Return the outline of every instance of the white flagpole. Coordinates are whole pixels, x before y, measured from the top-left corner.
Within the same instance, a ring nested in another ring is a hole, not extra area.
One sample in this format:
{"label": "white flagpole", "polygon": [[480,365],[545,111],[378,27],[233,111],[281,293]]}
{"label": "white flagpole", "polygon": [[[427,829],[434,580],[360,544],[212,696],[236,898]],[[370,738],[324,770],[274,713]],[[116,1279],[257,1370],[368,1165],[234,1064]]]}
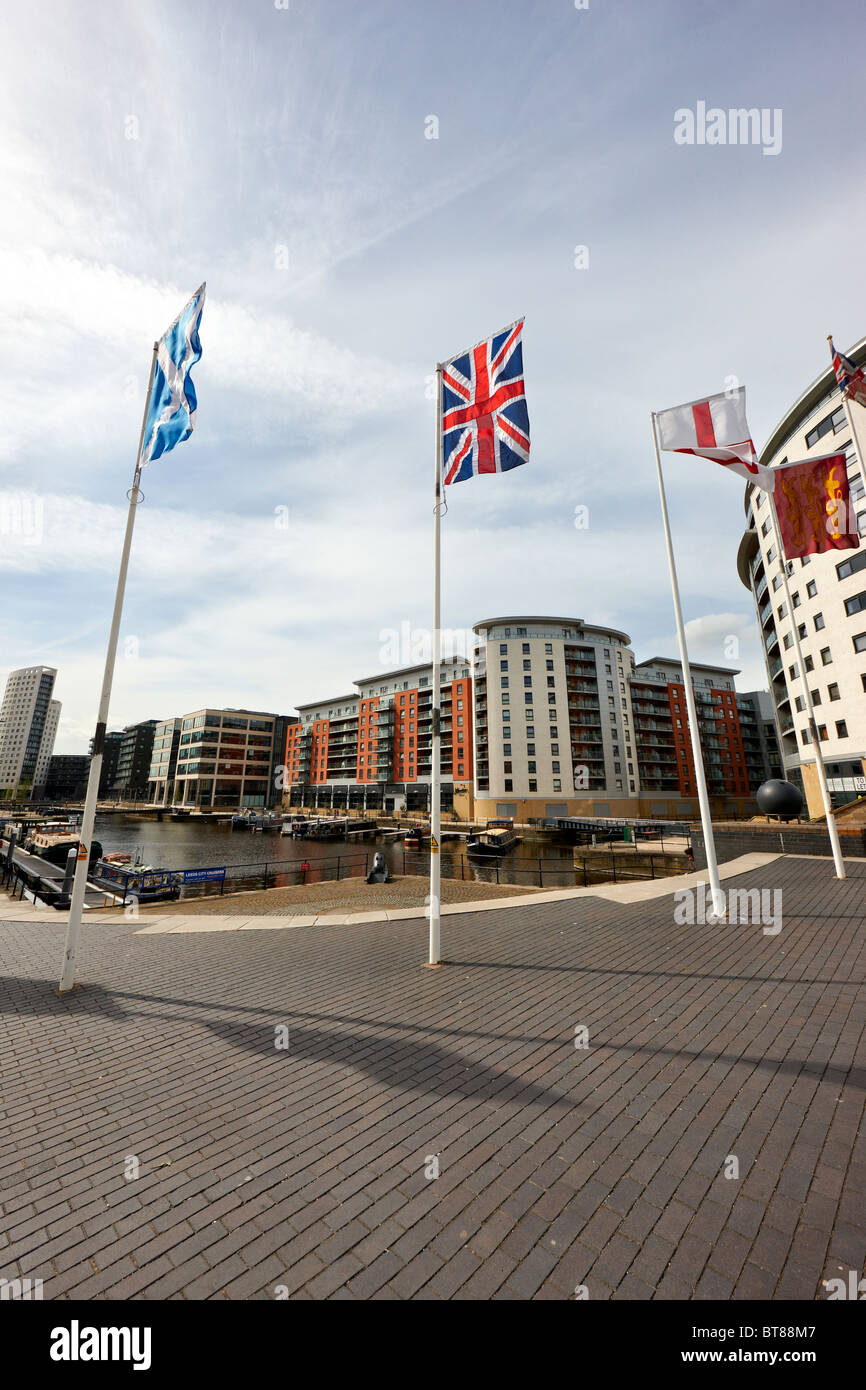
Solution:
{"label": "white flagpole", "polygon": [[82,913],[92,842],[111,690],[136,508],[140,500],[139,484],[141,469],[141,456],[157,358],[158,343],[154,343],[151,367],[132,487],[128,495],[130,500],[110,631],[85,801],[80,832],[79,852],[71,897],[62,970],[57,993],[69,992],[75,985],[77,947],[81,929]]}
{"label": "white flagpole", "polygon": [[788,562],[786,558],[773,494],[768,493],[770,509],[781,566],[784,591],[788,611],[792,624],[795,652],[800,679],[802,683],[810,731],[815,752],[816,766],[837,878],[843,879],[847,877],[835,821],[809,686],[809,682],[802,651],[795,612],[792,602],[787,569]]}
{"label": "white flagpole", "polygon": [[431,791],[430,878],[429,904],[430,914],[428,966],[441,965],[440,941],[441,827],[441,731],[440,708],[441,618],[441,516],[442,494],[441,465],[442,415],[442,367],[437,363],[435,376],[436,384],[435,396],[436,406],[434,476],[434,585],[432,651],[432,746]]}
{"label": "white flagpole", "polygon": [[660,456],[655,412],[652,412],[652,430],[663,523],[680,655],[683,672],[689,728],[710,888],[715,916],[722,921],[726,916],[726,907],[720,884],[705,773],[699,727],[686,642]]}
{"label": "white flagpole", "polygon": [[[866,491],[866,465],[864,465],[864,456],[856,426],[851,400],[844,389],[841,389],[842,402],[849,428],[851,432],[855,455],[864,489]],[[832,340],[832,335],[828,335],[828,341],[831,345],[831,362],[833,353]],[[850,518],[846,518],[846,529],[850,529]]]}

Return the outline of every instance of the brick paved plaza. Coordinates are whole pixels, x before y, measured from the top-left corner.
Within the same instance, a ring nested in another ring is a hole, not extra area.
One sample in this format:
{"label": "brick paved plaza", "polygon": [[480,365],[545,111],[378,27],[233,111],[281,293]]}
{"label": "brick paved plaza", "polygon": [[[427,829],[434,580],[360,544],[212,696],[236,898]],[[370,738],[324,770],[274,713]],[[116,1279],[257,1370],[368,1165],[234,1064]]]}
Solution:
{"label": "brick paved plaza", "polygon": [[[626,905],[591,896],[454,914],[443,919],[444,969],[425,970],[426,923],[410,921],[224,932],[136,935],[138,923],[84,923],[79,992],[55,996],[64,932],[62,920],[0,924],[0,1034],[4,1075],[0,1135],[0,1276],[44,1278],[44,1298],[246,1299],[279,1295],[310,1299],[567,1299],[583,1284],[593,1299],[816,1299],[827,1280],[866,1262],[866,1135],[863,1128],[866,1003],[865,861],[851,863],[848,882],[837,883],[826,860],[780,858],[724,885],[783,889],[784,926],[777,937],[758,926],[675,926],[671,893]],[[739,1159],[739,1180],[723,1175],[728,1155]],[[589,1048],[573,1046],[579,1025],[589,1028]],[[281,1024],[290,1030],[287,1051],[274,1046]],[[424,1176],[437,1155],[439,1178]]]}

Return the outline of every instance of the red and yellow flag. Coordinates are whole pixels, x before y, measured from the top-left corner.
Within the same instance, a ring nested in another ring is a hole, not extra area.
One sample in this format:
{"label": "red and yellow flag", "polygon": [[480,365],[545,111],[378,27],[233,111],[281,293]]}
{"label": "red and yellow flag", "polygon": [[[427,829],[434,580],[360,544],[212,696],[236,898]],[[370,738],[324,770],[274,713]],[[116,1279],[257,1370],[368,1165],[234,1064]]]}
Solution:
{"label": "red and yellow flag", "polygon": [[850,503],[846,461],[844,453],[815,458],[776,469],[773,495],[785,557],[789,559],[836,549],[858,548],[860,543],[854,510]]}

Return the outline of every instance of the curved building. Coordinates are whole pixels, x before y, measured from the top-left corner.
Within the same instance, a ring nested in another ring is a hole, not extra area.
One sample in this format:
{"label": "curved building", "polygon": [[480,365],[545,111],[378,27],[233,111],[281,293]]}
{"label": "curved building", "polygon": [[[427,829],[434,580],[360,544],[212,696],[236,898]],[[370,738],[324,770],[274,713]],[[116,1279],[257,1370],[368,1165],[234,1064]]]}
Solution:
{"label": "curved building", "polygon": [[[803,787],[812,816],[823,814],[814,756],[811,752],[803,674],[808,681],[833,801],[839,805],[866,791],[866,549],[827,552],[787,562],[793,612],[789,612],[784,598],[782,572],[766,494],[747,483],[745,501],[747,527],[739,547],[737,562],[740,579],[754,597],[785,776]],[[866,535],[866,495],[846,414],[832,368],[829,364],[785,413],[762,450],[759,463],[772,467],[838,451],[846,454],[851,499],[861,537]],[[856,404],[851,406],[861,441],[866,441],[866,413]],[[797,622],[806,673],[797,670],[793,632]],[[858,365],[866,363],[866,337],[847,353]]]}

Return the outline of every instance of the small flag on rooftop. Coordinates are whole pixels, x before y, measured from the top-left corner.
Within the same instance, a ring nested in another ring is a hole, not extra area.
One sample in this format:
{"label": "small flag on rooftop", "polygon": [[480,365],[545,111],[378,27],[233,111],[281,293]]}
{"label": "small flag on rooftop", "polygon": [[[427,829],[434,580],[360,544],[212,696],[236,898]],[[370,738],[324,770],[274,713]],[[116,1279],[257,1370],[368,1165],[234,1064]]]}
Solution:
{"label": "small flag on rooftop", "polygon": [[465,480],[475,475],[507,471],[528,461],[530,448],[529,424],[525,393],[522,356],[522,329],[525,320],[521,319],[472,348],[442,364],[442,424],[443,478],[446,485]]}
{"label": "small flag on rooftop", "polygon": [[202,356],[199,330],[205,298],[205,287],[203,283],[174,321],[157,344],[156,361],[143,438],[140,467],[157,458],[188,438],[194,429],[197,401],[190,371]]}
{"label": "small flag on rooftop", "polygon": [[838,383],[844,395],[862,405],[866,405],[866,375],[861,367],[857,366],[852,360],[835,348],[831,337],[829,341],[834,372]]}

